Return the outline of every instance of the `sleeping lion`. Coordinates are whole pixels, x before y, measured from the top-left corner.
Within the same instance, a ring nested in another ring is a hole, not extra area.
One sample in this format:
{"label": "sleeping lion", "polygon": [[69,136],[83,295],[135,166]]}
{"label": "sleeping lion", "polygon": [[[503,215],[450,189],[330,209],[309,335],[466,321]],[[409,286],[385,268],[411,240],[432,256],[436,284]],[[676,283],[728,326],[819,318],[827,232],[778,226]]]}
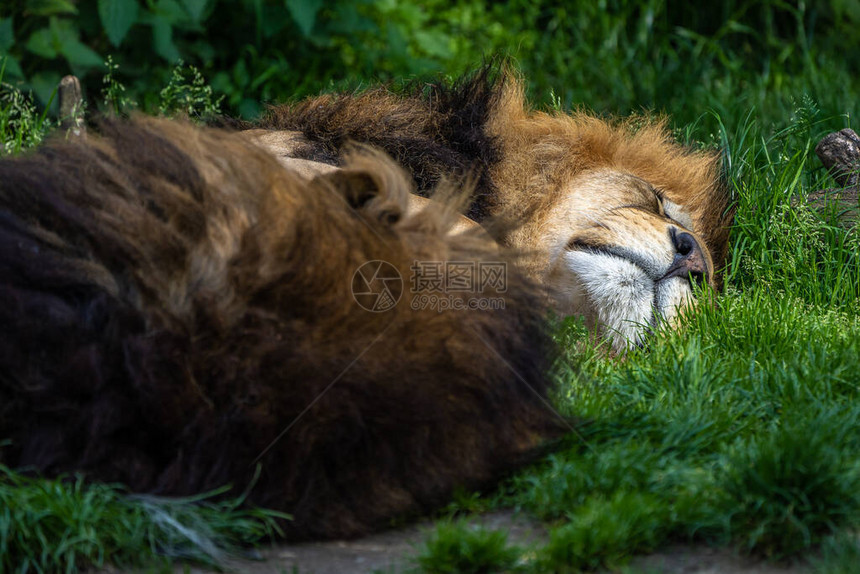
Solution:
{"label": "sleeping lion", "polygon": [[274,108],[248,135],[284,159],[336,165],[343,148],[355,140],[382,148],[409,169],[420,194],[428,197],[441,179],[470,179],[478,183],[467,214],[483,226],[499,243],[523,253],[527,273],[549,289],[557,313],[583,316],[589,325],[610,339],[615,350],[644,345],[648,334],[661,322],[671,323],[694,299],[695,285],[703,283],[720,288],[732,214],[720,173],[718,153],[688,149],[672,141],[664,122],[636,118],[614,123],[580,112],[574,114],[533,112],[526,105],[522,83],[510,72],[495,73],[490,67],[452,87],[431,86],[411,95],[398,95],[381,88],[357,94],[325,95]]}
{"label": "sleeping lion", "polygon": [[[519,81],[485,71],[467,82],[405,98],[380,89],[357,95],[324,96],[275,109],[256,129],[239,134],[164,120],[104,121],[84,142],[55,141],[23,157],[0,160],[0,464],[55,475],[79,470],[92,479],[124,483],[135,491],[180,495],[204,492],[230,483],[253,503],[292,514],[284,533],[291,539],[355,536],[442,503],[454,488],[480,484],[529,459],[570,426],[548,407],[555,351],[546,327],[548,289],[557,312],[581,314],[619,350],[644,343],[656,323],[672,320],[689,304],[699,281],[719,288],[731,217],[714,154],[687,150],[672,142],[660,123],[610,124],[590,116],[536,113],[527,110]],[[445,309],[401,301],[422,288],[445,287]],[[478,287],[470,283],[486,269],[504,272]],[[378,151],[354,147],[354,141],[383,149],[403,167]],[[457,216],[464,202],[470,221]]]}

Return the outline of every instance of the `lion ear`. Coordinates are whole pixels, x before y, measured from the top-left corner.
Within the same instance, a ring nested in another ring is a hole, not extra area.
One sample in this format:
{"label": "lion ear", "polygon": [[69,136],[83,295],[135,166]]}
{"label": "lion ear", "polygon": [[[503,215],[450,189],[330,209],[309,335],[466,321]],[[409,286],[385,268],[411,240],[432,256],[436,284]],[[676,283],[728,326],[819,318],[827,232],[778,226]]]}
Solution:
{"label": "lion ear", "polygon": [[339,169],[319,177],[328,181],[331,186],[344,197],[353,209],[360,210],[366,207],[368,203],[379,194],[379,187],[375,179],[365,171],[349,169]]}
{"label": "lion ear", "polygon": [[393,225],[399,221],[403,210],[397,201],[389,196],[377,177],[367,171],[360,169],[343,168],[318,176],[318,178],[327,182],[333,189],[344,197],[351,208],[387,225]]}

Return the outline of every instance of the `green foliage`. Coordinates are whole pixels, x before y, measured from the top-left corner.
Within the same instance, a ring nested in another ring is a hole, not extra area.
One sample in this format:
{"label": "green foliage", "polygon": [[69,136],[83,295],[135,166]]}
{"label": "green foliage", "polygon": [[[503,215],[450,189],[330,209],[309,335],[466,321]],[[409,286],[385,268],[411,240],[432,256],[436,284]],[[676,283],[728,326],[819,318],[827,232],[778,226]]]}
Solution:
{"label": "green foliage", "polygon": [[494,530],[488,530],[470,525],[463,521],[454,522],[442,521],[436,525],[435,529],[424,543],[414,560],[421,571],[430,574],[477,574],[497,572],[510,572],[520,570],[522,550],[515,546],[508,546],[506,532]]}
{"label": "green foliage", "polygon": [[178,112],[191,117],[210,118],[221,114],[220,107],[223,96],[215,97],[211,86],[206,83],[201,73],[193,66],[184,67],[181,60],[174,69],[167,86],[159,92],[160,99],[159,110],[161,114],[170,115]]}
{"label": "green foliage", "polygon": [[860,545],[855,534],[851,533],[827,538],[822,545],[821,556],[812,560],[814,574],[854,574],[860,561]]}
{"label": "green foliage", "polygon": [[32,100],[15,87],[3,82],[6,61],[0,57],[0,156],[12,153],[16,153],[22,150],[39,144],[54,124],[47,116],[46,111],[38,112],[36,107]]}
{"label": "green foliage", "polygon": [[718,308],[701,306],[682,331],[664,333],[650,351],[633,353],[624,361],[585,357],[562,383],[562,405],[593,421],[571,443],[571,448],[557,453],[507,484],[507,503],[519,505],[553,526],[549,546],[537,550],[538,571],[569,571],[616,566],[632,555],[681,538],[735,543],[744,550],[773,557],[801,556],[831,534],[852,532],[860,523],[859,471],[860,437],[856,404],[860,390],[860,320],[857,315],[809,305],[753,288],[746,292],[729,291]]}
{"label": "green foliage", "polygon": [[661,450],[655,444],[644,441],[618,440],[581,453],[577,450],[550,456],[546,465],[537,472],[515,479],[515,501],[543,520],[549,521],[578,516],[582,507],[591,504],[600,504],[620,494],[643,494],[654,500],[661,500],[668,506],[674,506],[676,514],[684,514],[685,518],[693,519],[694,504],[703,505],[711,498],[706,492],[713,485],[701,468],[692,467],[672,454],[671,449]]}
{"label": "green foliage", "polygon": [[839,204],[833,203],[825,209],[812,209],[805,200],[807,193],[833,185],[814,157],[813,148],[831,122],[821,118],[816,103],[803,98],[792,114],[794,122],[769,137],[749,117],[730,134],[724,127],[721,137],[727,160],[729,181],[739,203],[732,241],[739,247],[733,250],[729,267],[729,280],[742,289],[754,286],[766,286],[774,290],[793,294],[810,304],[856,309],[860,290],[860,239],[855,229],[842,223]]}
{"label": "green foliage", "polygon": [[[178,114],[197,119],[210,119],[221,114],[220,108],[223,96],[216,97],[212,88],[197,68],[191,65],[186,65],[180,60],[173,69],[167,85],[159,91],[157,113],[172,116]],[[137,104],[126,95],[126,87],[118,78],[119,67],[109,55],[105,65],[107,71],[102,79],[102,97],[104,105],[110,112],[119,115],[127,113]]]}
{"label": "green foliage", "polygon": [[186,499],[168,499],[153,497],[133,497],[113,485],[85,484],[81,478],[52,480],[27,478],[0,465],[0,572],[68,572],[111,564],[121,567],[168,565],[170,559],[181,558],[216,566],[225,556],[238,551],[238,545],[252,544],[273,536],[279,532],[276,520],[287,517],[278,513],[238,507],[243,499],[217,502],[210,499],[223,491]]}
{"label": "green foliage", "polygon": [[707,6],[669,6],[664,0],[584,0],[560,5],[550,1],[430,0],[419,4],[406,0],[281,0],[266,2],[251,0],[12,0],[0,6],[0,53],[9,56],[8,75],[45,101],[61,76],[72,71],[83,79],[90,101],[99,90],[100,65],[111,53],[128,78],[129,95],[146,110],[158,110],[157,91],[168,82],[177,60],[188,62],[212,80],[215,91],[225,95],[225,111],[255,116],[263,102],[286,99],[331,88],[364,85],[372,81],[457,75],[497,52],[511,55],[530,82],[533,97],[561,109],[583,104],[600,112],[624,113],[644,108],[671,111],[681,125],[699,121],[698,132],[706,136],[717,128],[711,115],[700,117],[706,108],[714,108],[728,125],[737,125],[746,109],[755,106],[767,124],[789,114],[794,100],[809,94],[828,116],[854,112],[860,45],[860,10],[841,0],[794,5],[776,0],[730,1]]}
{"label": "green foliage", "polygon": [[138,5],[136,0],[98,0],[98,13],[105,32],[111,44],[115,47],[119,47],[130,29],[138,19]]}
{"label": "green foliage", "polygon": [[126,88],[116,77],[119,69],[118,65],[114,63],[112,56],[108,56],[105,65],[107,71],[102,79],[103,88],[102,93],[104,106],[111,112],[117,115],[122,114],[126,109],[130,108],[133,104],[125,94]]}
{"label": "green foliage", "polygon": [[843,527],[855,527],[860,521],[860,469],[856,461],[857,448],[860,443],[860,410],[828,408],[816,413],[788,410],[779,425],[763,434],[742,439],[728,450],[721,486],[724,493],[724,509],[731,517],[731,535],[745,547],[780,557],[793,554],[820,543],[825,536],[837,533]]}
{"label": "green foliage", "polygon": [[576,573],[604,568],[615,568],[623,563],[634,553],[651,550],[662,540],[670,518],[666,505],[649,495],[619,491],[609,498],[591,497],[571,518],[569,523],[553,530],[546,546],[538,551],[535,567],[536,572]]}

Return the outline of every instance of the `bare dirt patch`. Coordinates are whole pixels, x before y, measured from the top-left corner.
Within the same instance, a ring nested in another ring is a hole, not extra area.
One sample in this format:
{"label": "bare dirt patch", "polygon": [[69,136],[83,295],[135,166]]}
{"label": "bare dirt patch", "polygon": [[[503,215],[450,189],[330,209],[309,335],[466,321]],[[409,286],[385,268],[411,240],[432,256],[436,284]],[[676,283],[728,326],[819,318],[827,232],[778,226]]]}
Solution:
{"label": "bare dirt patch", "polygon": [[[226,566],[234,571],[251,574],[343,574],[402,573],[415,565],[412,559],[432,526],[428,521],[420,524],[373,535],[358,540],[278,545],[260,550],[260,560],[232,560]],[[775,564],[739,556],[730,550],[710,548],[705,546],[687,546],[679,545],[666,548],[658,553],[634,558],[624,571],[647,574],[809,574],[812,570],[804,564]],[[508,510],[486,514],[474,519],[475,523],[489,529],[499,529],[509,532],[509,542],[523,546],[538,545],[547,539],[546,530],[538,523]],[[200,574],[207,571],[194,568],[190,572]]]}

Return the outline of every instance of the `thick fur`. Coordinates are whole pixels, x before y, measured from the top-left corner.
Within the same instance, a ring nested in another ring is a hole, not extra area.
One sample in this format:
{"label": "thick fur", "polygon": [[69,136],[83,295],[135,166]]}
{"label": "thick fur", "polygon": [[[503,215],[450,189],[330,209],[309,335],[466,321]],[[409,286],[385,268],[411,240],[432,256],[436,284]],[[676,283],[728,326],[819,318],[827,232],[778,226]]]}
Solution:
{"label": "thick fur", "polygon": [[[541,295],[509,265],[506,292],[484,292],[505,299],[504,311],[412,310],[407,297],[413,261],[498,261],[504,256],[482,233],[451,234],[452,210],[427,208],[417,218],[405,214],[411,183],[388,158],[367,152],[346,160],[344,169],[309,180],[284,168],[274,158],[241,137],[164,120],[142,119],[131,122],[107,121],[84,143],[53,142],[30,156],[0,160],[0,438],[12,439],[0,452],[0,463],[52,475],[79,470],[91,479],[122,482],[135,491],[180,495],[204,492],[230,482],[239,493],[262,466],[249,501],[294,515],[285,532],[293,539],[360,535],[404,513],[423,510],[443,501],[453,487],[480,484],[527,458],[542,441],[559,433],[559,422],[544,404],[553,346],[544,329]],[[403,299],[391,310],[375,313],[359,308],[350,291],[355,270],[371,260],[384,260],[395,266],[405,281]]]}
{"label": "thick fur", "polygon": [[[479,184],[469,214],[486,225],[500,243],[531,254],[525,268],[550,290],[559,312],[581,314],[612,338],[616,349],[643,344],[645,335],[660,322],[673,320],[693,298],[692,278],[681,272],[687,270],[719,289],[732,216],[716,153],[685,148],[672,141],[664,120],[636,117],[612,123],[580,111],[572,114],[535,112],[528,108],[521,82],[510,72],[488,68],[452,86],[435,86],[399,95],[380,88],[359,94],[327,95],[273,108],[257,128],[303,134],[302,157],[333,156],[347,141],[354,140],[381,146],[411,171],[421,194],[429,194],[434,183],[442,177],[472,176]],[[507,219],[518,225],[494,226]]]}
{"label": "thick fur", "polygon": [[396,94],[382,87],[351,94],[325,94],[291,104],[271,107],[256,127],[273,130],[295,130],[305,135],[309,144],[294,153],[297,157],[336,164],[343,148],[353,142],[365,143],[383,149],[412,173],[419,195],[428,196],[441,180],[469,176],[477,181],[468,215],[479,222],[491,215],[488,203],[495,194],[496,189],[488,168],[501,161],[500,146],[485,128],[497,111],[503,97],[505,79],[488,66],[471,78],[466,78],[451,86],[440,84],[409,88],[404,95]]}

